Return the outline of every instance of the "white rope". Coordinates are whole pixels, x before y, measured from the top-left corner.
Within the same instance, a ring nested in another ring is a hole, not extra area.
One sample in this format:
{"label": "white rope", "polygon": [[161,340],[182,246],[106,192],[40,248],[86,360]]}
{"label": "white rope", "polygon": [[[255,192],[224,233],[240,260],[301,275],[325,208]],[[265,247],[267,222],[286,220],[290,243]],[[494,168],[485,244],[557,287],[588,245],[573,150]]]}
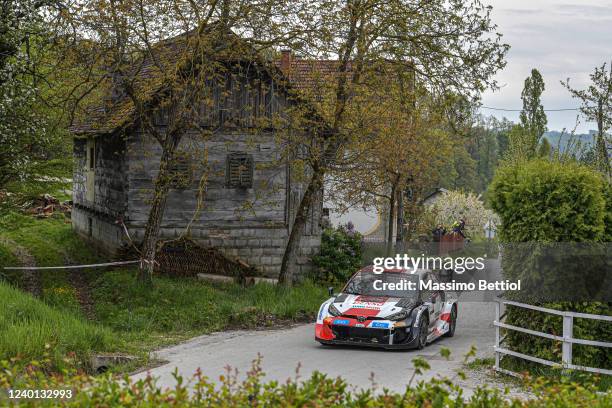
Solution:
{"label": "white rope", "polygon": [[74,269],[96,267],[100,267],[122,265],[139,263],[141,260],[134,260],[132,261],[123,261],[104,263],[97,264],[79,265],[58,266],[46,267],[4,267],[3,270],[49,270],[70,269]]}

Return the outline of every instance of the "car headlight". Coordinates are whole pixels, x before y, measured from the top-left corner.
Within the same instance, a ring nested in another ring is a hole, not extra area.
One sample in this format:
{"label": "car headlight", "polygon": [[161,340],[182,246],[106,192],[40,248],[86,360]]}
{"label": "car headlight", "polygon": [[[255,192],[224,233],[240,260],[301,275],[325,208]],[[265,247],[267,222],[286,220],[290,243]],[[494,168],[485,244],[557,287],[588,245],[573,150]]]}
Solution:
{"label": "car headlight", "polygon": [[408,317],[409,313],[408,311],[404,309],[391,315],[385,318],[388,320],[397,321],[406,319]]}
{"label": "car headlight", "polygon": [[328,313],[333,316],[337,316],[341,315],[341,313],[333,304],[330,304],[328,309]]}

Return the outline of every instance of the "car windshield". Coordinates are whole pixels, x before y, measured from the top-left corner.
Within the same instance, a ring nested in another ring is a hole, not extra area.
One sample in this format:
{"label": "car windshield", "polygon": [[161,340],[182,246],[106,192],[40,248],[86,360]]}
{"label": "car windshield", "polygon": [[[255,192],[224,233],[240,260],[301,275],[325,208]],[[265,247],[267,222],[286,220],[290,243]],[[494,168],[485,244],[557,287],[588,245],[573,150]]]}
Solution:
{"label": "car windshield", "polygon": [[360,271],[354,275],[344,288],[343,292],[349,294],[375,296],[381,296],[418,299],[418,286],[419,278],[416,274],[392,272],[384,272],[380,274],[376,274],[370,271]]}

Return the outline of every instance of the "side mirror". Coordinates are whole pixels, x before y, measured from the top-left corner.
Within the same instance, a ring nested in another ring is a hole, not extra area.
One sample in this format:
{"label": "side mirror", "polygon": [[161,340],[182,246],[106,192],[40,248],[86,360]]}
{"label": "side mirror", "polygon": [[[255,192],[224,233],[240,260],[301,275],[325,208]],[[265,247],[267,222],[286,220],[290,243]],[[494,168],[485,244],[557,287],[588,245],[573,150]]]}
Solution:
{"label": "side mirror", "polygon": [[328,293],[331,298],[334,294],[334,288],[332,287],[328,287]]}

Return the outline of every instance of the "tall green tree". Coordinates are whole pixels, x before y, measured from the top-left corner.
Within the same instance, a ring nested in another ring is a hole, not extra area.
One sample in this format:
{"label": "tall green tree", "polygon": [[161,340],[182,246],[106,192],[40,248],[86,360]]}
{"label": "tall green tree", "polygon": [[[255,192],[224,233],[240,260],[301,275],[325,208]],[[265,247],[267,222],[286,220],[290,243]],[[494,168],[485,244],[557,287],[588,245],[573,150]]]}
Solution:
{"label": "tall green tree", "polygon": [[547,118],[541,103],[541,96],[546,87],[542,76],[537,69],[532,69],[531,74],[525,79],[524,86],[521,96],[523,108],[520,114],[520,124],[531,138],[530,141],[534,149],[537,145],[541,137],[546,130]]}
{"label": "tall green tree", "polygon": [[498,86],[492,76],[505,65],[504,59],[509,46],[503,43],[495,25],[491,19],[491,7],[485,6],[478,0],[349,0],[341,1],[318,1],[317,8],[325,13],[319,16],[322,26],[315,33],[316,40],[312,44],[319,50],[318,55],[339,55],[337,75],[334,85],[333,97],[323,102],[323,115],[330,125],[329,130],[322,139],[323,153],[315,155],[310,162],[311,173],[306,191],[299,205],[283,258],[279,278],[280,283],[291,283],[293,267],[306,221],[314,202],[315,193],[322,186],[328,167],[326,158],[343,149],[350,138],[347,115],[353,88],[359,85],[366,71],[381,61],[414,72],[417,81],[424,84],[437,93],[450,92],[469,99],[476,96],[485,89]]}
{"label": "tall green tree", "polygon": [[14,0],[3,0],[0,4],[0,176],[0,189],[7,189],[10,185],[17,186],[34,181],[41,176],[41,167],[52,157],[51,153],[57,145],[56,141],[48,130],[46,117],[38,108],[40,94],[38,84],[40,71],[33,61],[34,50],[38,45],[38,39],[44,36],[45,31],[43,21],[57,13],[54,1]]}
{"label": "tall green tree", "polygon": [[519,117],[521,121],[512,127],[508,135],[508,148],[505,156],[505,160],[511,163],[515,163],[534,158],[538,156],[538,147],[543,134],[546,130],[547,118],[541,103],[541,96],[545,88],[545,84],[541,75],[537,69],[532,69],[531,74],[525,79],[524,86],[521,96],[523,107]]}
{"label": "tall green tree", "polygon": [[610,137],[607,133],[612,124],[612,62],[609,66],[605,63],[600,67],[596,67],[593,73],[590,75],[591,83],[586,89],[580,90],[572,88],[569,83],[569,78],[565,81],[560,82],[569,90],[572,97],[580,99],[582,105],[580,109],[581,113],[588,121],[592,121],[597,123],[597,132],[595,144],[595,160],[597,168],[605,175],[609,178],[612,176],[611,171],[610,160],[607,147],[611,142]]}

